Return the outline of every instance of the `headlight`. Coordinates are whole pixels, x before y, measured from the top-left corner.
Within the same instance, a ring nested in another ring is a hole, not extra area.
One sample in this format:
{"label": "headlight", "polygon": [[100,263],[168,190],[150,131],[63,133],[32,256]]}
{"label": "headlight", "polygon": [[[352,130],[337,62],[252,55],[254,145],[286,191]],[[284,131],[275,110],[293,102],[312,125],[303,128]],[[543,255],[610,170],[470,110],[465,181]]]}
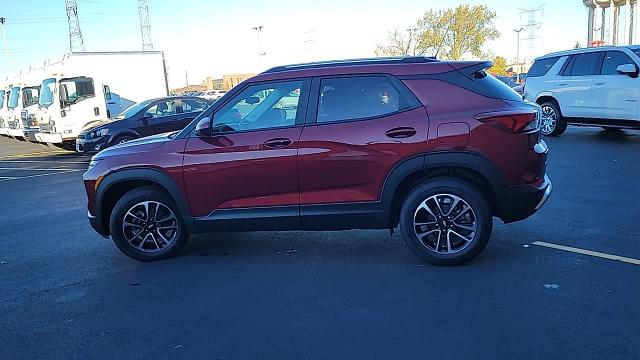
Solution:
{"label": "headlight", "polygon": [[110,129],[104,128],[106,129],[102,129],[90,132],[89,137],[92,138],[104,136],[108,134],[109,130]]}

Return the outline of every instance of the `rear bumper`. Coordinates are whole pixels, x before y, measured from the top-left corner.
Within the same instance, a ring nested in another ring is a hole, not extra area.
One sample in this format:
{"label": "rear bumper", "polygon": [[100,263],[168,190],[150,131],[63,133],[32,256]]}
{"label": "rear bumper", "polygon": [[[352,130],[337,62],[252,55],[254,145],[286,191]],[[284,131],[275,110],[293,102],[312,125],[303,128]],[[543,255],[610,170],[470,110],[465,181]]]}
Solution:
{"label": "rear bumper", "polygon": [[500,207],[500,218],[506,223],[524,220],[532,215],[546,203],[552,191],[552,182],[546,174],[543,183],[538,186],[530,185],[510,186],[505,188],[501,196]]}

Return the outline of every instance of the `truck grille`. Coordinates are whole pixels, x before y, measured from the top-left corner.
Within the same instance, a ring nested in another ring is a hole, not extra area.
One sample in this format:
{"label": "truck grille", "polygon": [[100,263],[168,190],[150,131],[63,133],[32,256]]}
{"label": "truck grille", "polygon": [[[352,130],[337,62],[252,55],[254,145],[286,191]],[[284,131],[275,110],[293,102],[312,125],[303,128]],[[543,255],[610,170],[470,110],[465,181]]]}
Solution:
{"label": "truck grille", "polygon": [[44,133],[51,133],[53,129],[52,129],[51,125],[47,124],[40,124],[40,131]]}
{"label": "truck grille", "polygon": [[12,129],[17,129],[20,127],[18,126],[19,122],[17,121],[9,121],[8,124],[9,128]]}

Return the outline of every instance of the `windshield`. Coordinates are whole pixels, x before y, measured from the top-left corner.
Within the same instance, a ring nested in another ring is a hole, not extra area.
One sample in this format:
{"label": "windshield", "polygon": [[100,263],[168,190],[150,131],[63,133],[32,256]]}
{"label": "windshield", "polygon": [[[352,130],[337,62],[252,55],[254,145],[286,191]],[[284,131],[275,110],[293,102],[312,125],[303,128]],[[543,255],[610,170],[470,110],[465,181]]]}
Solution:
{"label": "windshield", "polygon": [[51,78],[43,81],[40,88],[40,95],[37,103],[41,106],[47,107],[54,103],[54,95],[56,82],[56,78]]}
{"label": "windshield", "polygon": [[5,90],[0,90],[0,108],[1,110],[4,106],[5,92],[6,94]]}
{"label": "windshield", "polygon": [[23,107],[28,107],[34,105],[38,103],[39,89],[38,87],[29,87],[23,89]]}
{"label": "windshield", "polygon": [[150,104],[153,100],[146,100],[148,101],[143,101],[143,102],[132,105],[126,109],[119,115],[114,118],[116,119],[122,119],[131,117],[135,115],[140,111]]}
{"label": "windshield", "polygon": [[19,98],[20,88],[21,87],[13,87],[10,91],[9,99],[8,102],[7,106],[9,109],[13,109],[17,107]]}

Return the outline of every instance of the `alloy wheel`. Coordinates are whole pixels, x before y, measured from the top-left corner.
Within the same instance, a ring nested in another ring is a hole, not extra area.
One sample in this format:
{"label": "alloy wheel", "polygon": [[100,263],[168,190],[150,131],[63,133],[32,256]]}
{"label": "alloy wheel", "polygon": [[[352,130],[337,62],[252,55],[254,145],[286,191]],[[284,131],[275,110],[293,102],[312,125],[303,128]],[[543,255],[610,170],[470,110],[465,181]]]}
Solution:
{"label": "alloy wheel", "polygon": [[542,119],[541,130],[544,135],[548,135],[552,133],[555,129],[557,125],[557,116],[556,112],[552,107],[548,105],[544,105],[542,108]]}
{"label": "alloy wheel", "polygon": [[151,253],[161,251],[171,244],[178,238],[179,232],[178,222],[175,214],[168,206],[156,201],[145,201],[132,206],[127,212],[124,217],[122,225],[123,234],[127,242],[136,249],[145,252]]}
{"label": "alloy wheel", "polygon": [[472,207],[463,199],[458,196],[449,194],[437,194],[428,198],[421,203],[415,211],[413,225],[415,234],[423,245],[429,250],[441,254],[453,254],[464,250],[472,243],[476,235],[478,226],[476,216]]}

